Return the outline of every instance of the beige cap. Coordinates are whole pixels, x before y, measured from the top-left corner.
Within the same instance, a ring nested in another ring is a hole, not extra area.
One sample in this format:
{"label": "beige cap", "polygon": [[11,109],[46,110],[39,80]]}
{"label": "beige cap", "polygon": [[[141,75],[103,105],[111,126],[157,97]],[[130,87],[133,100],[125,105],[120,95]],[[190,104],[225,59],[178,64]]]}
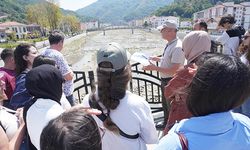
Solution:
{"label": "beige cap", "polygon": [[177,29],[178,31],[178,27],[176,21],[172,20],[166,20],[168,21],[164,22],[164,24],[160,26],[159,26],[156,28],[160,31],[165,28],[167,27],[170,28]]}

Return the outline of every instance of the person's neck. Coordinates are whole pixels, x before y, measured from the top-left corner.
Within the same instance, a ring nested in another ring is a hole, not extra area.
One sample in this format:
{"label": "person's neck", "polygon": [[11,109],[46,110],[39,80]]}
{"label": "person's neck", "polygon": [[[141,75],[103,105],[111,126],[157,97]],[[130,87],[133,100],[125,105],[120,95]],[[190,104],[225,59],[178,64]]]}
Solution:
{"label": "person's neck", "polygon": [[16,69],[12,66],[14,65],[10,65],[6,63],[5,63],[3,67],[4,68],[10,70],[14,70]]}
{"label": "person's neck", "polygon": [[52,45],[51,44],[50,49],[54,49],[55,50],[60,51],[57,45]]}
{"label": "person's neck", "polygon": [[32,69],[32,65],[30,64],[28,64],[27,69],[30,70]]}
{"label": "person's neck", "polygon": [[176,37],[172,37],[174,38],[167,39],[168,43],[169,43],[176,39]]}

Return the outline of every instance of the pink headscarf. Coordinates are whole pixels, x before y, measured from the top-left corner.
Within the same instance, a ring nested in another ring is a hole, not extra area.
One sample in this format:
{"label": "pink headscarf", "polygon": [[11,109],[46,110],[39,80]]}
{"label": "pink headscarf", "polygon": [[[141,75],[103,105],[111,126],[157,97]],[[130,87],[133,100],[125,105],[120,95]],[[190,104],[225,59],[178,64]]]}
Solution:
{"label": "pink headscarf", "polygon": [[211,41],[210,37],[207,32],[203,31],[192,31],[184,37],[182,44],[183,52],[184,50],[185,57],[187,60],[188,64],[194,60],[196,58],[205,52],[210,52],[211,45]]}

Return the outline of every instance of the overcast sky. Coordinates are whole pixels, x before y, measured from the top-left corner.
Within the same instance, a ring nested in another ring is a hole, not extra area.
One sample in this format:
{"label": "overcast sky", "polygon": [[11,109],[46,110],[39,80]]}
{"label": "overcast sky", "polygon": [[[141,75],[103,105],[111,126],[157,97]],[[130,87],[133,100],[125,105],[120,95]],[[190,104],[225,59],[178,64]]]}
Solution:
{"label": "overcast sky", "polygon": [[60,7],[66,9],[70,10],[74,10],[74,11],[78,9],[82,8],[93,3],[94,2],[98,1],[96,0],[59,0]]}

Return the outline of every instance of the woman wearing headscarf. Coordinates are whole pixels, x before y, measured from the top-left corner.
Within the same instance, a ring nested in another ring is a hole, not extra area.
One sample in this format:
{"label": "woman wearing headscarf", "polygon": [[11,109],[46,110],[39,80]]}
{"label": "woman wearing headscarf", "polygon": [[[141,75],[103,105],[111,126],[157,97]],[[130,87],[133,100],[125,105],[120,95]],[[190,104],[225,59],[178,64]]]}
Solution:
{"label": "woman wearing headscarf", "polygon": [[168,84],[165,88],[164,94],[170,101],[170,110],[168,119],[166,127],[164,132],[167,133],[168,131],[176,122],[182,120],[180,119],[188,118],[192,116],[190,112],[188,110],[186,106],[186,95],[187,97],[186,89],[189,85],[196,71],[198,63],[197,62],[202,54],[206,53],[210,51],[211,43],[210,37],[207,32],[203,31],[192,31],[184,37],[183,41],[182,46],[185,56],[187,60],[187,65],[186,65],[175,74],[173,78]]}
{"label": "woman wearing headscarf", "polygon": [[24,110],[24,116],[25,116],[28,133],[32,144],[39,150],[40,148],[40,136],[43,129],[47,124],[51,120],[55,118],[60,115],[64,111],[60,104],[60,100],[62,95],[62,84],[64,80],[59,70],[55,67],[51,65],[46,64],[34,68],[30,71],[28,73],[26,77],[26,81],[25,85],[28,91],[33,97],[29,105],[26,106]]}

